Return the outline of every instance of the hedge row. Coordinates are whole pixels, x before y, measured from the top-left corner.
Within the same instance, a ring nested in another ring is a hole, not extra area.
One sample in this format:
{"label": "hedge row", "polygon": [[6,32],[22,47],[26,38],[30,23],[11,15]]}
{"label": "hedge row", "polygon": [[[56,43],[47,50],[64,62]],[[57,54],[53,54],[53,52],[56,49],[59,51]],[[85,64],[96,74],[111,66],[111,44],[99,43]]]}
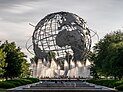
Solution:
{"label": "hedge row", "polygon": [[93,83],[99,85],[105,86],[118,89],[119,90],[123,90],[123,80],[87,80],[87,82]]}
{"label": "hedge row", "polygon": [[6,88],[6,89],[10,88],[14,88],[15,87],[24,85],[34,83],[39,81],[39,79],[35,78],[25,78],[23,79],[19,79],[13,80],[1,81],[0,84],[0,88]]}

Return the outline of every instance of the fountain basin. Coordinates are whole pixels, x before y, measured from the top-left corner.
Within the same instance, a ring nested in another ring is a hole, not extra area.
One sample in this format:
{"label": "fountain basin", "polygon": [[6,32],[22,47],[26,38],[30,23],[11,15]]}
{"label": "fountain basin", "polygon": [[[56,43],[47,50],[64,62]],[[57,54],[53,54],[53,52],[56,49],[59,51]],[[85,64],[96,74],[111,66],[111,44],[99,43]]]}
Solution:
{"label": "fountain basin", "polygon": [[73,79],[75,80],[67,80],[69,79],[64,80],[66,79],[62,80],[62,79],[60,80],[56,79],[58,80],[53,79],[55,80],[43,80],[39,82],[27,85],[14,88],[6,90],[8,91],[6,92],[117,92],[117,90],[110,88],[102,86],[89,83],[85,82],[83,81],[85,80],[77,80]]}

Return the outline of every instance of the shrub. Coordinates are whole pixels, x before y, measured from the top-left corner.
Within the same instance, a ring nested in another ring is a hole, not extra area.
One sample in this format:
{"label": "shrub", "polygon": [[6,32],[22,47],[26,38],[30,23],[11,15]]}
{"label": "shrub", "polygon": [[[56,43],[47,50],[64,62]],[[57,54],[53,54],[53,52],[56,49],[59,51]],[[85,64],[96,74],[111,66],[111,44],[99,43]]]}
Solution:
{"label": "shrub", "polygon": [[33,82],[30,80],[26,79],[22,79],[20,80],[26,83],[24,84],[31,84]]}
{"label": "shrub", "polygon": [[122,84],[123,84],[123,80],[121,80],[117,81],[119,80],[115,81],[109,84],[109,87],[116,87]]}
{"label": "shrub", "polygon": [[1,81],[0,84],[0,88],[12,88],[23,85],[30,84],[36,82],[38,82],[40,80],[36,78],[25,78],[23,79],[17,79],[13,80]]}
{"label": "shrub", "polygon": [[14,84],[15,86],[19,86],[23,85],[19,82],[14,80],[7,80],[9,81],[4,81],[12,84]]}
{"label": "shrub", "polygon": [[116,80],[90,80],[87,82],[93,83],[99,85],[101,85],[109,87],[116,87],[116,83],[118,86],[118,81]]}
{"label": "shrub", "polygon": [[109,86],[109,84],[113,81],[108,80],[106,81],[104,81],[102,85],[105,86]]}
{"label": "shrub", "polygon": [[31,81],[33,82],[31,83],[37,82],[40,80],[36,78],[24,78]]}
{"label": "shrub", "polygon": [[115,88],[120,91],[123,90],[123,84],[118,86]]}
{"label": "shrub", "polygon": [[2,81],[4,82],[0,82],[0,88],[12,88],[17,87],[12,83],[8,83],[10,82]]}
{"label": "shrub", "polygon": [[113,89],[114,85],[112,85],[118,81],[116,80],[105,80],[105,83],[104,81],[103,86],[112,87]]}
{"label": "shrub", "polygon": [[14,82],[18,82],[22,85],[25,85],[26,83],[26,82],[20,79],[16,79],[18,80],[13,80]]}

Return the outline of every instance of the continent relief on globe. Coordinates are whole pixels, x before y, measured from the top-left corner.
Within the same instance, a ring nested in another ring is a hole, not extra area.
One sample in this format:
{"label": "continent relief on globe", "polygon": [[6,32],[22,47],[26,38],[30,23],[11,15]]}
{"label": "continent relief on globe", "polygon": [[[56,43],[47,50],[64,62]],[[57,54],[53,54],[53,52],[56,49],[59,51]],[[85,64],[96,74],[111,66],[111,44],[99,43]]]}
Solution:
{"label": "continent relief on globe", "polygon": [[[57,34],[57,36],[56,36],[56,43],[58,46],[60,46],[60,47],[65,47],[67,44],[68,46],[72,46],[73,45],[74,47],[75,42],[80,44],[81,42],[80,41],[82,40],[83,37],[80,34],[77,30],[73,30],[73,31],[68,31],[66,29],[64,29]],[[80,42],[80,43],[79,43]]]}
{"label": "continent relief on globe", "polygon": [[76,30],[68,31],[65,29],[61,31],[57,34],[56,39],[56,44],[60,47],[65,47],[66,45],[71,46],[71,48],[73,51],[73,59],[81,61],[82,59],[83,61],[84,48],[85,50],[84,37],[80,34],[79,30]]}

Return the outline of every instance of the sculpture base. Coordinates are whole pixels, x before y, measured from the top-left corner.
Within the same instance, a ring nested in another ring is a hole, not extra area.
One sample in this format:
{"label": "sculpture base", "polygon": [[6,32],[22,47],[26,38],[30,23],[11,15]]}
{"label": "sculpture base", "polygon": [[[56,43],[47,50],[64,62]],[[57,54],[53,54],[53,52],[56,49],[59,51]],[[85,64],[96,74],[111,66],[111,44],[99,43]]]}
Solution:
{"label": "sculpture base", "polygon": [[48,80],[43,80],[37,83],[27,85],[14,88],[6,90],[8,91],[6,92],[118,92],[114,89],[108,88],[109,87],[100,86],[93,84],[85,82],[86,80],[75,79],[71,80],[65,79],[64,80],[60,79],[62,80],[56,79],[57,80],[53,79],[52,80],[46,79]]}

